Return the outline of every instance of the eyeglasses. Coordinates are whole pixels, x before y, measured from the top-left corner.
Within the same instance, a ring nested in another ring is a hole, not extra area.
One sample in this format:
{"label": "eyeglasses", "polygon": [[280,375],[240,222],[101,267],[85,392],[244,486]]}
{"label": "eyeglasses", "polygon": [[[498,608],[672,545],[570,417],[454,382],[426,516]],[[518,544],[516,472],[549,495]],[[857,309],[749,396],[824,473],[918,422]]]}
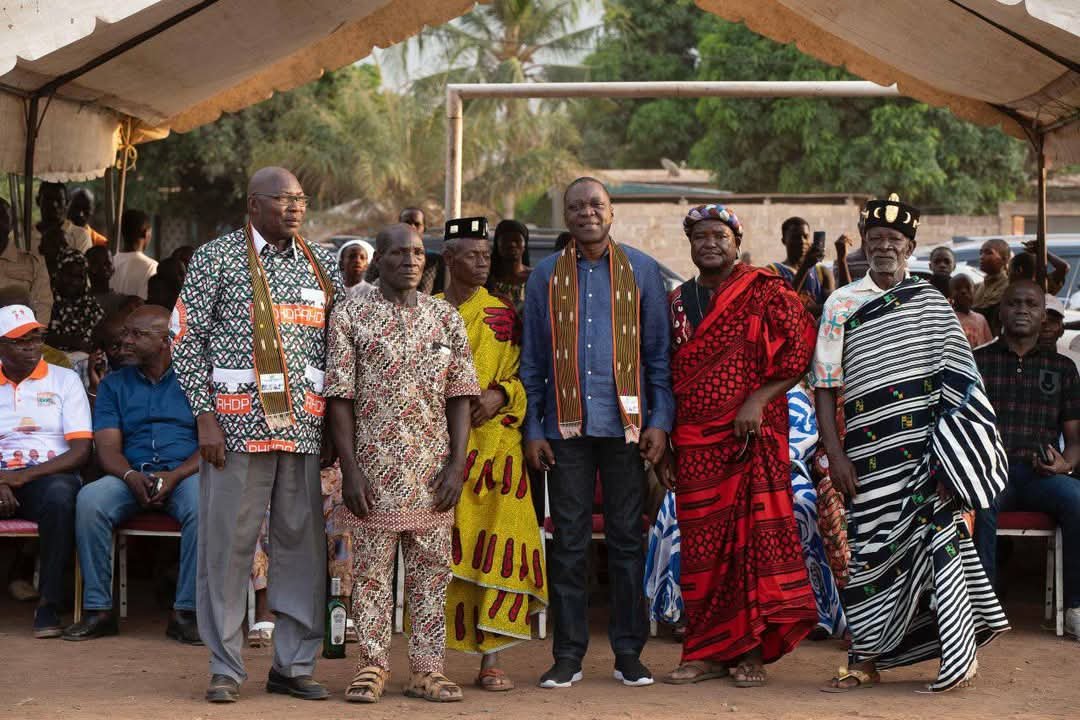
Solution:
{"label": "eyeglasses", "polygon": [[147,338],[166,335],[167,333],[135,329],[125,327],[121,329],[119,334],[121,338],[128,336],[137,339]]}
{"label": "eyeglasses", "polygon": [[306,195],[274,194],[256,192],[251,195],[269,198],[277,205],[281,207],[291,207],[306,208],[312,198]]}
{"label": "eyeglasses", "polygon": [[39,346],[44,343],[44,335],[40,333],[36,333],[18,338],[0,338],[0,344],[3,344],[21,349]]}

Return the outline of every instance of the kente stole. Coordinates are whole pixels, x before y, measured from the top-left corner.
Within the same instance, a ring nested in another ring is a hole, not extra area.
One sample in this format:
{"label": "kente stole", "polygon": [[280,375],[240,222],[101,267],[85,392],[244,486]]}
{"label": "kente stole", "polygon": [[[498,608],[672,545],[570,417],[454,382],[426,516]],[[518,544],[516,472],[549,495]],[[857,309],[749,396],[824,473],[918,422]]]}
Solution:
{"label": "kente stole", "polygon": [[[246,248],[253,293],[253,342],[257,389],[268,427],[272,430],[284,429],[295,424],[288,380],[288,370],[279,328],[279,319],[275,313],[268,282],[263,266],[255,250],[253,234],[249,223],[245,228]],[[332,284],[304,241],[300,236],[295,236],[294,243],[307,259],[325,296],[324,315],[324,324],[330,313],[333,296]]]}
{"label": "kente stole", "polygon": [[[560,434],[565,439],[582,436],[583,409],[581,395],[578,356],[579,300],[578,293],[576,240],[571,240],[556,262],[549,286],[549,309],[553,347],[557,416]],[[640,307],[639,292],[632,267],[626,255],[616,243],[609,240],[607,257],[610,271],[611,287],[613,366],[620,413],[627,442],[637,442],[639,438],[643,405],[640,387]]]}

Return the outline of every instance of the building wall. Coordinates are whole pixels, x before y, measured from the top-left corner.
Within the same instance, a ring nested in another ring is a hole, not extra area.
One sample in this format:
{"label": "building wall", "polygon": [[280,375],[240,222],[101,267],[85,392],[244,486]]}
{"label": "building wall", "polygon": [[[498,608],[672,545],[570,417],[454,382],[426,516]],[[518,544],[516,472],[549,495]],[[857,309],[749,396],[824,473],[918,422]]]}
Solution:
{"label": "building wall", "polygon": [[[780,238],[780,228],[784,220],[792,216],[802,217],[809,222],[812,230],[825,230],[827,234],[826,254],[828,263],[835,258],[834,242],[840,234],[846,234],[858,244],[858,208],[857,204],[801,203],[758,203],[739,205],[734,203],[730,206],[744,227],[743,250],[751,253],[753,263],[759,265],[783,259],[785,253]],[[641,203],[616,201],[612,234],[617,240],[647,252],[673,270],[686,277],[694,274],[686,238],[682,230],[682,221],[689,207],[687,203]],[[923,216],[918,235],[920,245],[935,245],[947,243],[956,235],[983,235],[1010,232],[1009,227],[1001,228],[999,216],[949,216]]]}

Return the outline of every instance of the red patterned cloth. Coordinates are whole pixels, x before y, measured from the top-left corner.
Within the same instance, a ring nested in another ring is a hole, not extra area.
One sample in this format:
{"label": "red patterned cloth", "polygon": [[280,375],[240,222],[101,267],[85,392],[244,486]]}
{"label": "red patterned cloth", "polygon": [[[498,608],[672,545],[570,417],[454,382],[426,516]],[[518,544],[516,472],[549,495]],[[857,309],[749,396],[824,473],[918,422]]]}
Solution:
{"label": "red patterned cloth", "polygon": [[782,393],[765,408],[761,432],[738,461],[744,442],[733,435],[733,420],[749,394],[771,380],[797,376],[806,371],[813,353],[815,328],[797,296],[777,276],[741,264],[711,297],[701,322],[695,328],[682,303],[681,288],[672,293],[670,307],[674,339],[672,368],[677,420],[671,436],[678,460],[677,514],[682,535],[681,584],[688,622],[682,661],[732,662],[759,645],[765,662],[773,662],[794,648],[817,623],[817,610],[807,574],[792,505],[786,398]]}

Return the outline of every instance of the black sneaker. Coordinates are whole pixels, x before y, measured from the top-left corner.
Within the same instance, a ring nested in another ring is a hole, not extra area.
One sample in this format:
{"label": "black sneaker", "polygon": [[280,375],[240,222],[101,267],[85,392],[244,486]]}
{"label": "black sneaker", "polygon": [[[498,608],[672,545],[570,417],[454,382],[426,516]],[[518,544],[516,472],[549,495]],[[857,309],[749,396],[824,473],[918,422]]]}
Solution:
{"label": "black sneaker", "polygon": [[539,687],[547,689],[571,687],[573,683],[581,681],[583,676],[579,662],[568,659],[557,659],[553,665],[540,679]]}
{"label": "black sneaker", "polygon": [[45,604],[38,607],[35,612],[33,627],[33,636],[40,639],[61,637],[63,632],[63,628],[55,608],[51,605]]}
{"label": "black sneaker", "polygon": [[615,665],[614,678],[627,686],[645,686],[653,684],[653,676],[647,667],[642,663],[637,655],[626,654],[628,655],[617,655]]}

